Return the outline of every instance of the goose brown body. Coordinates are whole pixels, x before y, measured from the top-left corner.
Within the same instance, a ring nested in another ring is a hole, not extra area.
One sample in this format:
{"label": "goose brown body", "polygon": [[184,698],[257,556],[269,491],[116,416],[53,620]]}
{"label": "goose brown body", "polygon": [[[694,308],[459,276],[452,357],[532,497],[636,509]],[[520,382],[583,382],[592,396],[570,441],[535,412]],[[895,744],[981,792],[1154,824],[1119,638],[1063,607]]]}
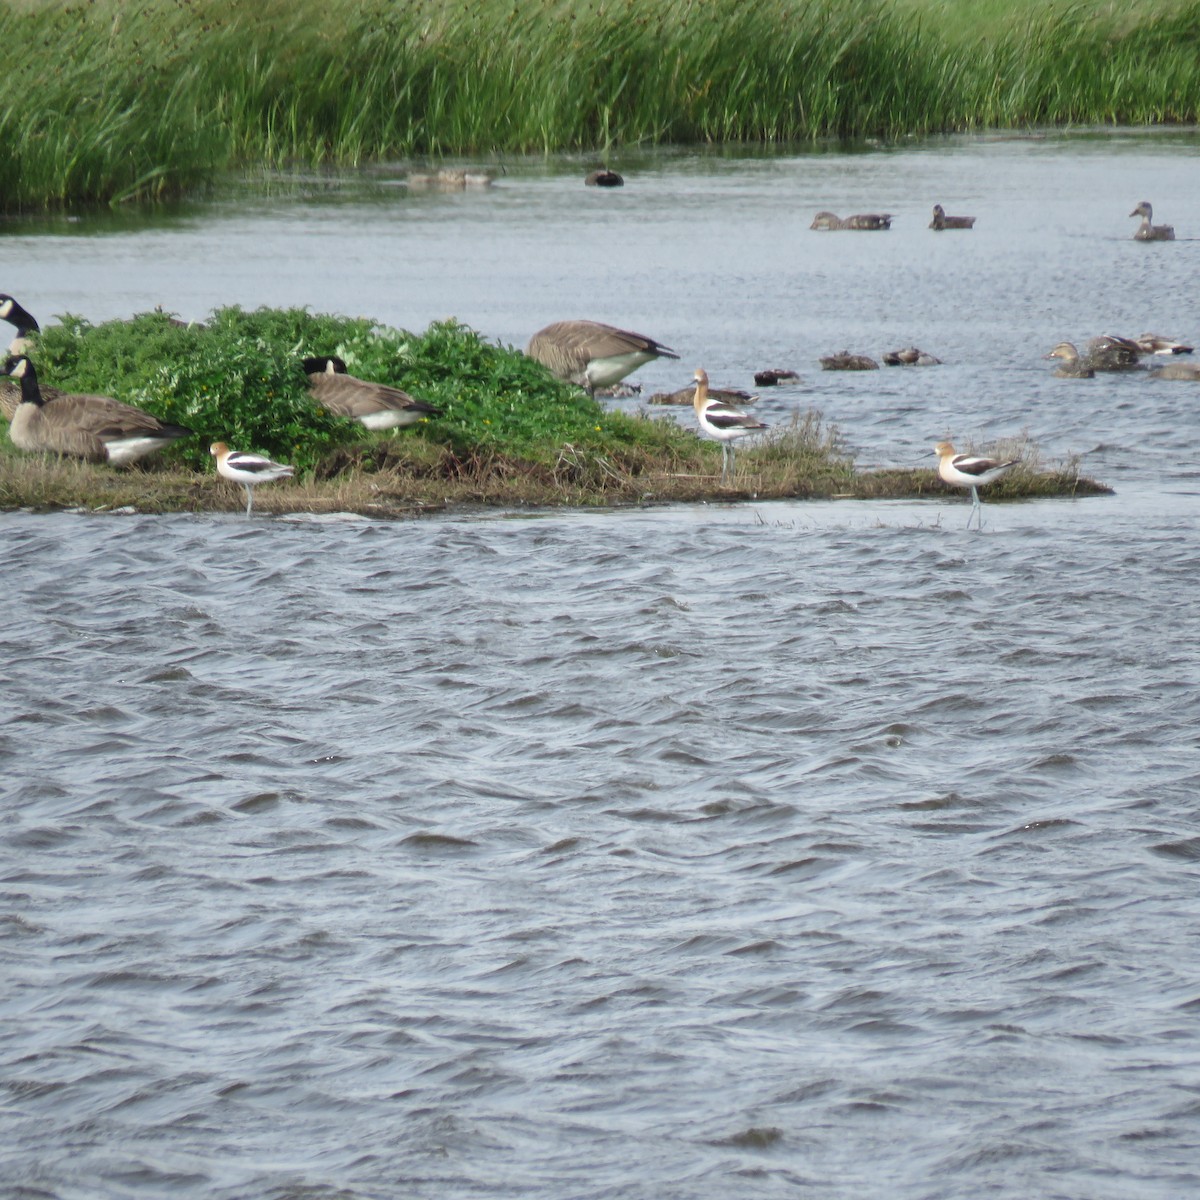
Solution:
{"label": "goose brown body", "polygon": [[141,409],[106,396],[60,392],[51,398],[41,391],[33,365],[26,355],[7,358],[0,373],[20,381],[21,399],[10,420],[9,436],[15,446],[29,453],[50,453],[118,466],[129,464],[193,432],[186,427],[168,424]]}
{"label": "goose brown body", "polygon": [[337,356],[308,357],[303,362],[310,394],[317,403],[335,415],[356,420],[369,429],[378,430],[413,425],[424,418],[442,415],[440,409],[416,399],[400,388],[359,378],[346,372],[346,363]]}
{"label": "goose brown body", "polygon": [[678,359],[679,355],[653,338],[599,322],[587,320],[568,320],[551,324],[534,334],[526,349],[526,355],[545,365],[554,375],[585,388],[592,394],[597,387],[611,386],[640,366],[659,357]]}

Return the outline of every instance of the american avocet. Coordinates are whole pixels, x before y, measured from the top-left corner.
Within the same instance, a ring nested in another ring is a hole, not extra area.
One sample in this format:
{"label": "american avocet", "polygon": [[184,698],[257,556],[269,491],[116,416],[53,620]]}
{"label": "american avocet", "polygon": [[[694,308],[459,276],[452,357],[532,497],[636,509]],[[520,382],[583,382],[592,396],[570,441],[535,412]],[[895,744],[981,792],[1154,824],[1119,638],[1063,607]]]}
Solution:
{"label": "american avocet", "polygon": [[1132,237],[1136,240],[1145,241],[1175,240],[1175,232],[1173,226],[1167,225],[1152,225],[1152,218],[1153,211],[1150,202],[1142,200],[1129,215],[1130,217],[1139,216],[1143,219]]}
{"label": "american avocet", "polygon": [[1191,345],[1153,333],[1144,333],[1134,340],[1140,351],[1144,354],[1160,356],[1168,356],[1192,353],[1193,349]]}
{"label": "american avocet", "polygon": [[620,187],[624,185],[623,177],[617,172],[604,166],[591,171],[585,178],[585,185],[606,188]]}
{"label": "american avocet", "polygon": [[543,364],[555,375],[583,387],[592,395],[598,387],[611,386],[645,363],[660,357],[678,359],[679,355],[652,338],[599,322],[587,320],[568,320],[551,324],[533,335],[525,351],[528,356]]}
{"label": "american avocet", "polygon": [[246,512],[247,518],[252,514],[253,488],[259,484],[292,476],[295,470],[292,466],[278,463],[258,454],[230,450],[224,442],[215,442],[210,447],[210,453],[215,457],[217,470],[220,475],[242,485],[248,497]]}
{"label": "american avocet", "polygon": [[708,376],[704,370],[699,369],[694,372],[695,390],[693,402],[698,423],[702,431],[722,442],[722,484],[734,467],[734,441],[751,433],[767,429],[766,425],[735,407],[711,397],[708,390]]}
{"label": "american avocet", "polygon": [[972,509],[968,517],[967,529],[969,529],[972,514],[978,514],[978,524],[981,528],[981,509],[977,488],[996,480],[1021,460],[1000,461],[993,458],[957,453],[951,442],[940,442],[933,449],[939,458],[938,475],[943,481],[953,486],[970,489],[972,498]]}
{"label": "american avocet", "polygon": [[307,376],[310,395],[324,408],[335,415],[356,420],[370,430],[381,430],[412,425],[427,417],[442,415],[440,409],[414,398],[399,387],[363,380],[347,373],[346,363],[339,356],[315,356],[303,359],[303,368]]}
{"label": "american avocet", "polygon": [[971,216],[948,216],[941,204],[934,204],[933,209],[933,216],[929,228],[938,231],[949,229],[972,229],[977,218]]}
{"label": "american avocet", "polygon": [[0,372],[19,381],[22,396],[11,417],[9,433],[13,444],[26,452],[51,453],[119,466],[127,465],[194,432],[186,427],[165,423],[143,410],[106,396],[58,392],[51,398],[42,394],[32,362],[24,354],[7,357]]}
{"label": "american avocet", "polygon": [[817,213],[809,228],[816,230],[889,230],[894,215],[888,213],[880,213],[856,214],[842,219],[830,211],[822,211]]}

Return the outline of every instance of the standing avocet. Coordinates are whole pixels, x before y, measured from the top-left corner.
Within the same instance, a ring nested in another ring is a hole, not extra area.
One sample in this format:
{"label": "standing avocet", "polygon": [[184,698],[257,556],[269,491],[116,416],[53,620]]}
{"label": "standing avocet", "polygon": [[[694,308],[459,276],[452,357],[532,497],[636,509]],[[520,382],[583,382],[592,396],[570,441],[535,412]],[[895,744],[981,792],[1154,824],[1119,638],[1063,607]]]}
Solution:
{"label": "standing avocet", "polygon": [[210,453],[215,457],[218,474],[243,486],[248,498],[246,516],[251,517],[253,501],[253,488],[263,482],[269,482],[294,475],[292,466],[278,463],[258,454],[230,450],[224,442],[215,442],[210,447]]}
{"label": "standing avocet", "polygon": [[696,386],[693,404],[701,430],[722,442],[722,470],[721,483],[725,482],[734,465],[734,441],[753,432],[764,430],[768,427],[754,417],[727,403],[711,398],[708,393],[708,375],[702,368],[693,373]]}
{"label": "standing avocet", "polygon": [[958,454],[951,442],[939,442],[933,450],[939,456],[938,475],[943,481],[953,486],[970,489],[972,497],[972,509],[968,517],[967,529],[969,529],[972,514],[978,514],[977,527],[981,528],[981,509],[977,488],[996,480],[1021,460],[1002,461],[992,458],[967,454]]}

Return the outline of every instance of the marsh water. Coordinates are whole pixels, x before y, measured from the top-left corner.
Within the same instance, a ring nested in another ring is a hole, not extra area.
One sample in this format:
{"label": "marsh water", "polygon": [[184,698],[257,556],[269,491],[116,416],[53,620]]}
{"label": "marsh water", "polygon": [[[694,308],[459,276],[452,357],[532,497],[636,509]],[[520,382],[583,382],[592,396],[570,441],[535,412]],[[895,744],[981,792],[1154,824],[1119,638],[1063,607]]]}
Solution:
{"label": "marsh water", "polygon": [[[608,512],[460,513],[406,522],[14,512],[0,515],[7,613],[0,664],[0,1196],[28,1198],[722,1197],[1174,1199],[1200,1184],[1200,616],[1199,385],[1128,376],[1053,379],[1045,351],[1104,332],[1199,337],[1200,140],[1195,131],[976,137],[851,150],[628,154],[624,190],[584,189],[584,160],[514,161],[486,192],[410,194],[399,167],[344,177],[294,173],[162,213],[10,222],[0,235],[1,286],[38,315],[122,316],[158,305],[192,320],[225,303],[311,306],[417,328],[449,314],[508,344],[561,317],[589,316],[649,332],[681,352],[634,375],[647,393],[683,386],[699,365],[720,385],[750,388],[757,368],[795,368],[799,384],[761,392],[754,410],[771,424],[816,406],[863,464],[931,464],[931,443],[1023,437],[1048,462],[1072,455],[1116,492],[1103,498],[988,505],[982,532],[967,532],[964,499],[711,505]],[[821,373],[817,357],[844,348],[874,355],[913,343],[945,360],[940,367]],[[816,210],[894,212],[884,234],[810,232]],[[1137,245],[1127,213],[1144,197],[1179,234],[1173,244]],[[979,218],[970,233],[928,231],[932,203]]]}

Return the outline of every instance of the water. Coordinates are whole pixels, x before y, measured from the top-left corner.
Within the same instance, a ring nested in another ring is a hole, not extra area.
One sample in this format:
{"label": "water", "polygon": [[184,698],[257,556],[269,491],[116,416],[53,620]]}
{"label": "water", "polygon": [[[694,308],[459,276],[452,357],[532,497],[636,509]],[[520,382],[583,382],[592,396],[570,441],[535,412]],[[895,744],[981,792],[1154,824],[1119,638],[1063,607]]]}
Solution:
{"label": "water", "polygon": [[[1197,1189],[1200,968],[1195,965],[1200,717],[1195,388],[1136,379],[1052,380],[1040,355],[1062,337],[1149,330],[1193,338],[1196,140],[1178,136],[955,142],[866,155],[651,158],[617,197],[585,194],[573,169],[514,168],[492,196],[410,197],[384,183],[168,215],[145,230],[16,226],[1,241],[8,289],[34,310],[116,315],[157,303],[195,317],[217,302],[304,303],[416,325],[451,312],[506,341],[561,315],[616,319],[673,343],[686,357],[638,373],[649,387],[678,386],[696,364],[734,385],[763,365],[797,366],[805,382],[758,402],[766,420],[815,402],[866,462],[928,462],[931,441],[1028,432],[1049,456],[1085,451],[1084,468],[1118,487],[1108,499],[985,506],[985,532],[966,534],[964,502],[807,503],[431,518],[407,522],[13,513],[0,516],[7,603],[0,711],[5,796],[0,839],[0,1193],[6,1197],[622,1197],[1179,1197]],[[948,360],[940,368],[824,376],[814,357],[845,345],[872,353],[914,342]],[[899,212],[888,235],[808,234],[813,210]],[[1145,194],[1182,239],[1171,246],[1135,246],[1125,214]],[[970,235],[925,231],[932,201],[980,217]],[[233,246],[222,296],[215,246]]]}

